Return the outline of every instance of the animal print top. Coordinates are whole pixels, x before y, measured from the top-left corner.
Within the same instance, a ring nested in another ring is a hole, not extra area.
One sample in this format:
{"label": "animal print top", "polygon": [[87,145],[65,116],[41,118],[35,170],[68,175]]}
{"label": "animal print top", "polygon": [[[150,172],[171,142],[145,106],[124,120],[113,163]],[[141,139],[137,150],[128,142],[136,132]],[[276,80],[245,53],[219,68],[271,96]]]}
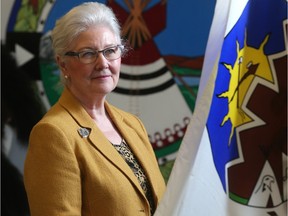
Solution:
{"label": "animal print top", "polygon": [[148,179],[147,178],[143,169],[139,163],[138,162],[131,150],[127,144],[123,139],[120,145],[113,144],[113,145],[132,170],[137,178],[147,198],[150,205],[150,211],[152,216],[155,210],[155,204],[152,191],[151,186]]}

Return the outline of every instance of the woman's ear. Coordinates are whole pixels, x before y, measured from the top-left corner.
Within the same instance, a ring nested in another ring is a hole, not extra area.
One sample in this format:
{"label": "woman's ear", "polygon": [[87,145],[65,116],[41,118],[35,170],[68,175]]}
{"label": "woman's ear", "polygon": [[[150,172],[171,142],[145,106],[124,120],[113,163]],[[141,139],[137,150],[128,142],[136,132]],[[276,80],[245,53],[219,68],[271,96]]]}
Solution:
{"label": "woman's ear", "polygon": [[64,72],[66,71],[66,63],[63,58],[58,55],[57,54],[56,61],[61,71]]}

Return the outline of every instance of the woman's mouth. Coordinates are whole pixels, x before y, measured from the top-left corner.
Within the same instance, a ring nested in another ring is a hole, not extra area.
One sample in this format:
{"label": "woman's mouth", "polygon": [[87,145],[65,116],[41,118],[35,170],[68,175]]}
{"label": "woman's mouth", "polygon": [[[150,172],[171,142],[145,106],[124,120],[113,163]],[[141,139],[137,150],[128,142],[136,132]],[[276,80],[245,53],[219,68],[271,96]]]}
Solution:
{"label": "woman's mouth", "polygon": [[109,78],[112,76],[110,75],[100,75],[92,77],[92,79],[104,79]]}

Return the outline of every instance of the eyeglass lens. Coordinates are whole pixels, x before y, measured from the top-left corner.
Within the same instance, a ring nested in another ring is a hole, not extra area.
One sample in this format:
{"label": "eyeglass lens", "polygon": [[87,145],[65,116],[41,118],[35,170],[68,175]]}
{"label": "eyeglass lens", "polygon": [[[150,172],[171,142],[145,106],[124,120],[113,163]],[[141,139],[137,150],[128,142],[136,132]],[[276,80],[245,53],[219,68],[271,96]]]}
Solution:
{"label": "eyeglass lens", "polygon": [[97,58],[100,52],[101,53],[102,53],[107,60],[115,60],[121,57],[122,51],[121,46],[116,46],[114,47],[106,48],[106,49],[99,51],[93,51],[95,50],[88,51],[84,51],[79,53],[79,58],[82,63],[86,63],[86,64],[94,62]]}

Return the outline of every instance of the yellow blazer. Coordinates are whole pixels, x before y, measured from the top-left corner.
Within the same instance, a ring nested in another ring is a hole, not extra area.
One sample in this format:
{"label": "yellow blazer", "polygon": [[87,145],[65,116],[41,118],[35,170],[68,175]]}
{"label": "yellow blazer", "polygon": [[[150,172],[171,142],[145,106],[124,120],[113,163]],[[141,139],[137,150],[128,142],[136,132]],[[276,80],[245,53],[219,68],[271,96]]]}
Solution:
{"label": "yellow blazer", "polygon": [[[40,122],[35,125],[31,133],[24,171],[24,181],[30,206],[31,216],[106,216],[150,216],[149,204],[137,179],[130,168],[96,125],[92,119],[77,100],[73,96],[66,88],[59,100],[47,113]],[[112,106],[106,102],[105,107],[115,125],[129,145],[150,180],[156,204],[158,204],[165,190],[165,184],[159,169],[156,158],[144,126],[137,117]],[[83,132],[78,132],[81,127]]]}

